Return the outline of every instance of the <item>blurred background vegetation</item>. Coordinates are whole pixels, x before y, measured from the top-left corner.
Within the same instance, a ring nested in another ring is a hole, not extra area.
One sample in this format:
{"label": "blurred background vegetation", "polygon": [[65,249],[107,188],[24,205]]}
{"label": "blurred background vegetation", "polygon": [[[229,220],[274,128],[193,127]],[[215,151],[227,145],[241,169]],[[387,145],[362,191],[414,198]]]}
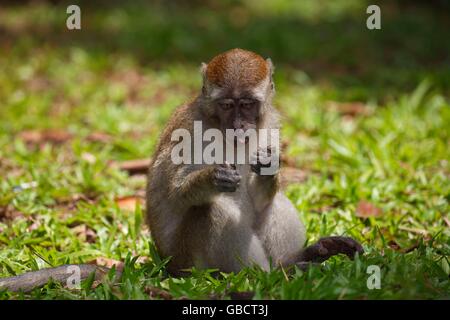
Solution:
{"label": "blurred background vegetation", "polygon": [[[196,66],[220,52],[235,47],[246,48],[272,58],[278,69],[289,76],[289,80],[298,82],[313,81],[336,90],[335,94],[345,99],[384,98],[399,90],[412,89],[424,78],[428,78],[440,88],[448,91],[450,87],[450,42],[447,37],[450,26],[450,2],[445,0],[423,1],[402,0],[386,1],[350,0],[327,1],[254,0],[224,0],[191,1],[183,0],[161,1],[99,1],[6,1],[7,6],[0,11],[0,38],[3,50],[14,50],[16,55],[26,58],[31,47],[37,52],[55,47],[58,51],[79,48],[90,55],[118,55],[135,59],[142,65],[160,68],[175,64],[187,64]],[[78,3],[82,9],[82,31],[70,31],[65,28],[65,7]],[[369,30],[365,27],[367,16],[366,9],[369,4],[379,4],[382,9],[382,30]]]}

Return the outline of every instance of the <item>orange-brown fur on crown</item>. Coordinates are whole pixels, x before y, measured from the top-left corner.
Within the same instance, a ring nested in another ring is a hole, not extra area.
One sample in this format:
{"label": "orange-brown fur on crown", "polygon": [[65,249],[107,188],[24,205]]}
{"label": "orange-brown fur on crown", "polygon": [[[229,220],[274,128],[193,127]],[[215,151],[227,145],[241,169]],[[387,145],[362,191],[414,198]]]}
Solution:
{"label": "orange-brown fur on crown", "polygon": [[259,55],[253,52],[240,49],[232,49],[214,57],[209,63],[206,70],[206,76],[209,82],[215,85],[222,86],[232,83],[238,86],[246,87],[255,86],[268,76],[269,68],[267,62]]}

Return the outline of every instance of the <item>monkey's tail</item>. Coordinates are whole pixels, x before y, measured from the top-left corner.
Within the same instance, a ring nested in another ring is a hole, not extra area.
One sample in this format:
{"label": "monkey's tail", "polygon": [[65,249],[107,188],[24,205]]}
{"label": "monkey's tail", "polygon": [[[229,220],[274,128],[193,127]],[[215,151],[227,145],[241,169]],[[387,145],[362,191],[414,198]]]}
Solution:
{"label": "monkey's tail", "polygon": [[[68,280],[75,275],[78,276],[80,281],[87,279],[90,275],[94,273],[95,280],[100,280],[107,275],[110,270],[109,268],[88,264],[69,264],[56,267],[43,269],[36,271],[28,272],[21,275],[10,277],[0,278],[0,290],[8,290],[13,292],[17,292],[21,291],[25,292],[29,292],[36,288],[41,287],[46,284],[51,279],[56,282],[66,284]],[[114,282],[115,281],[120,278],[122,272],[116,271]]]}

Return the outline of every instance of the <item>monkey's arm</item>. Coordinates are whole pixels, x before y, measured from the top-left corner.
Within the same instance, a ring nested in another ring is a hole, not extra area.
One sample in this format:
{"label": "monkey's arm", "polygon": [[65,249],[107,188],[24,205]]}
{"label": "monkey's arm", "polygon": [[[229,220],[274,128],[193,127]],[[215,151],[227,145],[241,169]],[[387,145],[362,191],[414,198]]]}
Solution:
{"label": "monkey's arm", "polygon": [[[95,280],[101,280],[109,272],[109,268],[86,264],[72,264],[70,265],[65,265],[57,267],[43,269],[36,271],[28,272],[18,276],[4,278],[0,278],[0,290],[7,290],[15,292],[23,291],[24,292],[29,292],[48,283],[51,278],[54,282],[66,283],[68,279],[74,276],[73,268],[79,268],[80,282],[86,279],[93,273],[95,273]],[[116,280],[120,278],[122,272],[116,271]]]}
{"label": "monkey's arm", "polygon": [[250,182],[249,192],[253,202],[255,209],[259,212],[268,206],[272,201],[279,188],[280,183],[279,179],[279,175],[278,173],[274,175],[260,176],[256,174],[252,175]]}
{"label": "monkey's arm", "polygon": [[169,187],[169,199],[172,199],[176,203],[181,203],[182,207],[188,207],[202,204],[210,195],[212,187],[212,182],[213,167],[209,166],[197,169],[193,166],[189,166],[185,165],[178,168]]}
{"label": "monkey's arm", "polygon": [[[257,211],[261,211],[269,205],[273,200],[273,198],[279,189],[280,183],[280,179],[279,170],[276,170],[273,174],[269,175],[265,175],[261,174],[262,168],[271,166],[269,162],[268,164],[268,160],[272,155],[272,150],[270,146],[266,149],[258,149],[256,153],[252,156],[255,162],[255,163],[250,166],[253,173],[250,179],[250,185],[249,192],[252,199],[255,207]],[[264,164],[260,161],[265,158],[265,159]]]}
{"label": "monkey's arm", "polygon": [[181,200],[184,208],[199,205],[210,202],[211,198],[220,192],[235,192],[240,182],[240,176],[237,172],[235,167],[228,164],[215,166],[213,165],[204,166],[200,168],[196,168],[193,166],[183,166],[178,169],[174,177],[169,193],[169,198]]}

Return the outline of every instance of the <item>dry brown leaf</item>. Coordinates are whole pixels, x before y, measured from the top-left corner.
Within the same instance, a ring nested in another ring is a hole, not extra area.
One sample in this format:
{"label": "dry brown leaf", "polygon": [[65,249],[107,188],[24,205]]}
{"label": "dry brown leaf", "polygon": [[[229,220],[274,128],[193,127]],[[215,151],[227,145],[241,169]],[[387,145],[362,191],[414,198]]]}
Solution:
{"label": "dry brown leaf", "polygon": [[119,208],[124,210],[131,211],[135,211],[136,208],[138,204],[138,202],[142,208],[143,203],[143,199],[139,197],[135,196],[127,196],[125,197],[116,198],[116,202]]}
{"label": "dry brown leaf", "polygon": [[25,143],[32,144],[39,144],[48,142],[49,143],[60,144],[65,142],[71,139],[72,135],[68,132],[64,130],[60,129],[48,129],[44,130],[27,130],[20,133],[19,136]]}
{"label": "dry brown leaf", "polygon": [[327,103],[327,106],[332,109],[335,110],[343,115],[352,117],[359,116],[359,115],[366,116],[371,114],[371,111],[364,103],[360,102],[346,102],[342,103],[342,102],[331,101]]}
{"label": "dry brown leaf", "polygon": [[121,261],[116,260],[114,259],[103,257],[99,257],[95,259],[88,262],[90,264],[94,264],[98,266],[110,268],[112,268],[114,265],[116,270],[122,272],[124,268],[124,263]]}
{"label": "dry brown leaf", "polygon": [[280,157],[280,161],[284,166],[289,167],[295,167],[296,164],[296,160],[290,157],[289,157],[284,154],[283,153]]}
{"label": "dry brown leaf", "polygon": [[[17,210],[11,205],[7,205],[5,206],[1,206],[0,209],[0,220],[13,220],[19,218],[23,218],[25,217],[23,213]],[[27,219],[30,218],[29,216]]]}
{"label": "dry brown leaf", "polygon": [[399,226],[399,229],[405,231],[413,233],[422,234],[420,235],[426,236],[428,235],[428,231],[423,229],[413,228],[406,227],[402,226]]}
{"label": "dry brown leaf", "polygon": [[118,166],[120,170],[122,170],[126,171],[130,174],[139,174],[146,173],[148,170],[150,163],[150,159],[137,159],[135,160],[131,160],[118,163],[114,163],[111,165],[115,166],[114,165]]}
{"label": "dry brown leaf", "polygon": [[367,201],[360,201],[357,206],[356,211],[356,216],[359,217],[363,218],[374,217],[380,216],[382,214],[382,210],[371,203]]}
{"label": "dry brown leaf", "polygon": [[34,76],[26,82],[26,85],[29,90],[33,92],[41,92],[47,89],[51,86],[51,84],[50,80],[43,76]]}
{"label": "dry brown leaf", "polygon": [[306,181],[308,174],[303,170],[297,168],[291,167],[282,167],[281,170],[281,185],[283,188],[290,184],[299,183]]}
{"label": "dry brown leaf", "polygon": [[94,132],[90,134],[85,138],[89,141],[94,142],[108,143],[112,141],[113,139],[114,138],[110,135],[102,132]]}
{"label": "dry brown leaf", "polygon": [[[94,204],[96,201],[96,196],[92,195],[80,194],[76,193],[66,197],[57,198],[56,200],[56,204],[52,206],[53,208],[57,209],[63,213],[66,212],[71,212],[77,208],[77,204],[80,202],[85,202],[89,204]],[[79,223],[74,222],[74,224],[78,225]],[[70,226],[68,227],[73,227],[74,225]]]}

